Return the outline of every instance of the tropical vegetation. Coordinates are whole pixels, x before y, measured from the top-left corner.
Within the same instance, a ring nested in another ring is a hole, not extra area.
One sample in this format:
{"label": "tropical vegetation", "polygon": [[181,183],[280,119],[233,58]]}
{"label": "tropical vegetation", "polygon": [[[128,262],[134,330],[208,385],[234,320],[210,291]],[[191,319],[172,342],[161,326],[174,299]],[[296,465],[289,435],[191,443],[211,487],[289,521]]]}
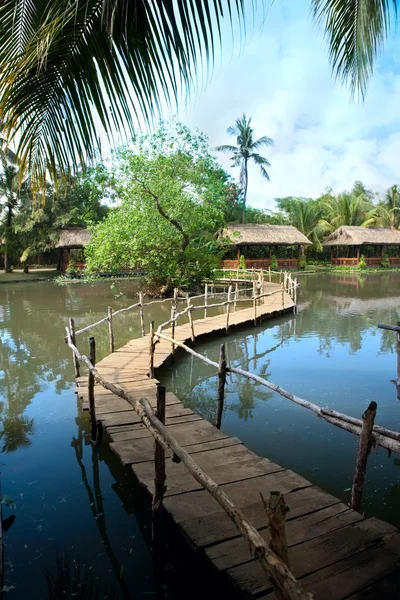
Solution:
{"label": "tropical vegetation", "polygon": [[[222,36],[221,20],[228,18],[237,34],[235,17],[244,30],[246,4],[245,0],[210,2],[139,0],[130,3],[125,0],[62,0],[26,2],[6,0],[0,4],[0,120],[4,122],[7,139],[18,140],[18,153],[21,170],[29,172],[34,182],[43,181],[49,171],[55,180],[57,171],[67,173],[84,165],[93,158],[99,148],[98,122],[111,137],[114,131],[133,131],[136,119],[149,121],[160,108],[162,100],[172,101],[178,98],[180,87],[189,88],[201,60],[211,62],[214,56],[216,43]],[[352,92],[364,94],[376,57],[395,19],[397,0],[360,0],[350,3],[345,0],[311,0],[312,13],[327,35],[331,62],[335,74],[350,84]]]}
{"label": "tropical vegetation", "polygon": [[191,133],[189,129],[178,123],[171,127],[163,123],[153,135],[137,135],[131,144],[121,149],[117,154],[110,172],[109,186],[114,187],[122,204],[110,211],[108,217],[94,228],[92,240],[86,249],[88,270],[116,271],[138,268],[145,271],[149,290],[168,293],[176,286],[193,287],[209,276],[218,263],[226,242],[215,235],[224,225],[231,192],[227,177],[212,155],[207,140],[203,135]]}
{"label": "tropical vegetation", "polygon": [[257,140],[254,139],[254,131],[251,125],[251,118],[247,118],[244,113],[241,117],[236,119],[235,124],[227,129],[228,134],[235,136],[237,145],[222,145],[216,148],[218,151],[232,154],[231,158],[233,167],[240,167],[240,182],[242,193],[242,223],[245,223],[247,194],[248,188],[248,168],[249,162],[255,163],[259,168],[262,177],[268,181],[270,180],[268,172],[266,168],[271,166],[269,160],[259,154],[258,150],[264,146],[269,146],[273,145],[273,140],[267,136],[263,136]]}

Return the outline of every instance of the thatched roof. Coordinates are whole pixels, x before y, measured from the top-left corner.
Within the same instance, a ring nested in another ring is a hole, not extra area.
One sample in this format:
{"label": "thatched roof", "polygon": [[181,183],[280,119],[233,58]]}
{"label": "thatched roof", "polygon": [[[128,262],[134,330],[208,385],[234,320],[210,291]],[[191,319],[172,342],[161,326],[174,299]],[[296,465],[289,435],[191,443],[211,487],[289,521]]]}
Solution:
{"label": "thatched roof", "polygon": [[223,236],[232,236],[233,244],[236,245],[310,245],[311,243],[304,235],[293,226],[285,225],[255,224],[239,224],[237,225],[229,225],[223,232]]}
{"label": "thatched roof", "polygon": [[400,231],[392,228],[370,228],[359,226],[342,226],[327,237],[322,246],[348,246],[371,245],[400,245]]}
{"label": "thatched roof", "polygon": [[56,248],[81,248],[89,242],[91,238],[91,232],[87,229],[83,227],[75,227],[71,228],[63,229],[59,231],[59,238],[56,244]]}

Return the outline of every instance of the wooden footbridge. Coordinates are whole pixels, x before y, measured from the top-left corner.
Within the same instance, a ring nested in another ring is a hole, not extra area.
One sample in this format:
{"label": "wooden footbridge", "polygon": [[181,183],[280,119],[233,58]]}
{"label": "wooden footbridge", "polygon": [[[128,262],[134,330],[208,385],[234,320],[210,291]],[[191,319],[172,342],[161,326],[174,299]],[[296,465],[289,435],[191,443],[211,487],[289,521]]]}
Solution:
{"label": "wooden footbridge", "polygon": [[[91,360],[79,352],[75,338],[92,327],[77,332],[71,319],[66,339],[72,348],[76,369],[82,361],[90,371],[88,377],[77,376],[77,392],[91,412],[91,437],[99,443],[103,429],[107,432],[110,446],[152,496],[155,512],[162,506],[168,513],[193,550],[212,566],[226,582],[245,597],[299,599],[314,598],[318,600],[397,598],[400,582],[400,535],[396,528],[374,518],[367,518],[297,474],[253,453],[236,438],[225,435],[223,431],[184,406],[173,393],[165,393],[154,374],[180,347],[218,369],[218,396],[222,402],[225,373],[231,371],[260,383],[315,412],[328,422],[361,436],[359,461],[365,459],[355,476],[354,498],[360,502],[363,476],[371,443],[400,452],[400,434],[375,426],[365,411],[362,421],[320,408],[255,375],[227,365],[222,351],[219,365],[194,351],[189,343],[208,334],[226,334],[231,327],[248,324],[295,309],[295,283],[288,275],[282,284],[266,284],[261,280],[258,292],[254,284],[251,298],[241,298],[236,289],[234,298],[230,286],[225,301],[195,307],[186,299],[187,307],[179,313],[177,296],[172,302],[171,319],[156,329],[153,323],[149,332],[114,351],[112,320],[117,314],[108,313],[111,354],[95,365],[94,341],[91,337]],[[223,307],[223,314],[207,316],[207,311],[216,306]],[[143,325],[143,295],[137,305]],[[206,311],[200,320],[192,319],[195,310]],[[362,447],[366,439],[369,445],[364,457]],[[365,438],[370,421],[369,441]],[[189,319],[185,324],[177,324],[183,318]]]}

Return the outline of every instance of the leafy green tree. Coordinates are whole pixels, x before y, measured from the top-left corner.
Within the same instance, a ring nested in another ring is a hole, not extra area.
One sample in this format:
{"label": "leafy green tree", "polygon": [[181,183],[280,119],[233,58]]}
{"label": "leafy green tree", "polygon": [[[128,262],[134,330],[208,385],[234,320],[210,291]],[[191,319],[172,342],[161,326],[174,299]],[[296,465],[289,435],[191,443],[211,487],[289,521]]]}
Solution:
{"label": "leafy green tree", "polygon": [[229,145],[223,145],[216,148],[219,151],[232,154],[232,167],[240,167],[240,182],[243,194],[242,213],[242,223],[245,223],[248,182],[248,165],[249,161],[253,161],[258,166],[263,177],[268,181],[270,180],[266,168],[271,166],[269,161],[258,153],[258,150],[264,146],[269,146],[273,145],[273,141],[270,137],[265,136],[255,141],[253,136],[254,131],[251,125],[251,118],[248,119],[244,113],[243,116],[237,119],[234,126],[230,126],[227,131],[231,135],[236,136],[237,146]]}
{"label": "leafy green tree", "polygon": [[38,200],[33,194],[29,194],[25,201],[21,206],[15,218],[14,230],[18,238],[22,254],[20,259],[27,271],[30,256],[45,252],[53,249],[58,239],[59,229],[70,226],[89,226],[102,220],[108,212],[108,207],[102,204],[103,194],[102,178],[104,173],[104,167],[100,164],[97,168],[86,172],[68,180],[61,179],[53,185],[47,184],[45,198]]}
{"label": "leafy green tree", "polygon": [[161,125],[155,134],[135,137],[133,148],[128,146],[119,151],[112,176],[122,204],[111,211],[105,221],[93,229],[93,239],[86,248],[87,266],[93,270],[119,270],[123,268],[134,268],[138,265],[146,271],[149,287],[157,291],[161,290],[168,292],[175,286],[192,286],[208,276],[217,263],[226,241],[217,238],[214,233],[224,226],[225,203],[224,192],[226,176],[211,154],[207,139],[199,134],[192,134],[189,129],[179,123],[170,129],[167,125]]}

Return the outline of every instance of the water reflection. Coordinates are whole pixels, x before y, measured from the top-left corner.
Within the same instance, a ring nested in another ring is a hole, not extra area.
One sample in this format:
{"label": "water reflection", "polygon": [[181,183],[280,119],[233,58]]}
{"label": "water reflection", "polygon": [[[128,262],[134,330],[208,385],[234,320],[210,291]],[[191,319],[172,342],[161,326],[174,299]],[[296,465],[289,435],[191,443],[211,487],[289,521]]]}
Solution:
{"label": "water reflection", "polygon": [[[226,340],[229,363],[260,375],[306,399],[359,418],[372,399],[378,403],[377,424],[400,431],[400,406],[394,381],[397,369],[396,334],[376,328],[379,322],[395,324],[400,318],[400,272],[358,275],[336,274],[305,275],[300,277],[299,311],[297,315],[277,318],[254,329],[233,330]],[[316,484],[345,501],[349,500],[347,491],[351,486],[357,448],[357,438],[318,419],[315,415],[272,392],[236,376],[228,375],[222,430],[227,434],[237,436],[254,451],[300,473]],[[216,370],[180,354],[174,370],[170,367],[163,369],[163,382],[187,404],[208,419],[214,421],[217,401],[217,385]],[[369,513],[400,526],[399,472],[394,457],[381,450],[370,456],[363,508]],[[218,362],[220,337],[197,343],[197,350]]]}

